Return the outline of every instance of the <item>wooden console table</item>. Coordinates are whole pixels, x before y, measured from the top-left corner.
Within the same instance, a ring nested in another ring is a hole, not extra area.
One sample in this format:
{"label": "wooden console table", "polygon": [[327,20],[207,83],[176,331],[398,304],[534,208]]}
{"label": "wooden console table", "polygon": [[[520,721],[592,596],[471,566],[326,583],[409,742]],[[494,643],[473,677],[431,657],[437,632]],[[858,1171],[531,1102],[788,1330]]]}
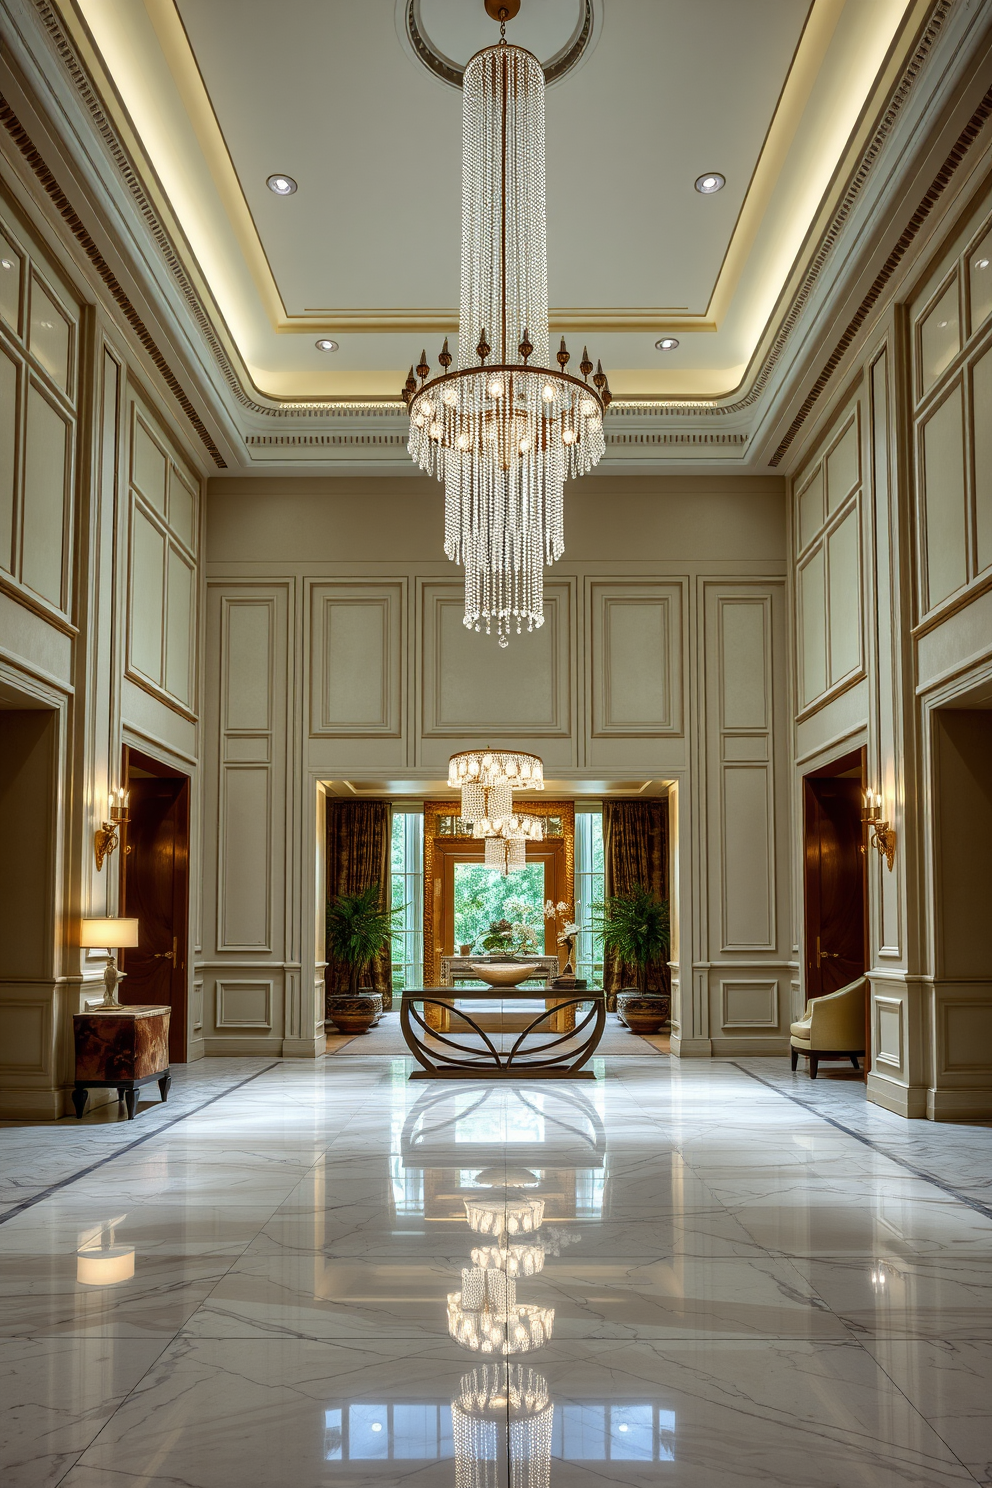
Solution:
{"label": "wooden console table", "polygon": [[[594,988],[555,1000],[555,1005],[544,1009],[515,1038],[509,1050],[501,1052],[465,1009],[452,1007],[452,989],[446,988],[405,989],[400,1006],[400,1025],[408,1047],[422,1068],[412,1073],[410,1079],[595,1079],[594,1073],[583,1068],[595,1052],[606,1026],[606,993]],[[485,987],[457,990],[458,1001],[490,1001],[496,995],[505,1000],[526,1000],[530,994],[506,988]],[[555,1030],[553,1020],[567,1018],[575,1024],[562,1033]],[[444,1030],[435,1026],[435,1020],[442,1011],[447,1020]],[[463,1042],[466,1035],[482,1041],[472,1044]],[[590,1005],[580,1017],[575,1017],[584,1004]],[[450,1020],[457,1020],[454,1030],[450,1031]]]}
{"label": "wooden console table", "polygon": [[116,1088],[119,1101],[125,1102],[128,1120],[134,1119],[138,1087],[153,1081],[158,1083],[162,1101],[167,1100],[171,1079],[168,1054],[170,1009],[164,1006],[122,1006],[112,1008],[95,1008],[73,1017],[75,1049],[75,1081],[72,1098],[77,1118],[82,1118],[88,1099],[88,1088]]}

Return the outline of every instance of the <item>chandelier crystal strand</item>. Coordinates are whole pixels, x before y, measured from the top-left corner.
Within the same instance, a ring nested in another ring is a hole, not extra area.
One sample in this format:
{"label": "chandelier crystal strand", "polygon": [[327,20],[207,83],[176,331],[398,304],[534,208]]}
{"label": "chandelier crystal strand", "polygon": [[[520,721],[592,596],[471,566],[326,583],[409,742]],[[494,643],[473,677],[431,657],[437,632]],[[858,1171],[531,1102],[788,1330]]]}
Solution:
{"label": "chandelier crystal strand", "polygon": [[603,413],[611,400],[606,375],[584,355],[579,368],[583,381],[565,372],[570,358],[563,339],[552,368],[548,327],[545,174],[544,73],[537,59],[527,50],[502,42],[473,56],[464,73],[461,296],[458,371],[448,372],[452,359],[445,343],[440,356],[441,374],[432,380],[425,355],[402,391],[411,415],[409,451],[414,461],[445,484],[445,553],[465,568],[465,624],[477,631],[495,628],[502,647],[511,632],[542,626],[544,569],[564,554],[563,485],[596,465],[604,452]]}

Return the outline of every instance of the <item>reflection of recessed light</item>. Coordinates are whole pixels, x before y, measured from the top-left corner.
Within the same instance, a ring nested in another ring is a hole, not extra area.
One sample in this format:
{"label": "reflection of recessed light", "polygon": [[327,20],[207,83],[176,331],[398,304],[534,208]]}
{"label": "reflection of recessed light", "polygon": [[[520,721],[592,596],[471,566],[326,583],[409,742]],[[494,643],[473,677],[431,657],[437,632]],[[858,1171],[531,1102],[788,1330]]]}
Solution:
{"label": "reflection of recessed light", "polygon": [[679,346],[679,339],[668,336],[660,339],[655,343],[656,349],[663,350],[673,350]]}
{"label": "reflection of recessed light", "polygon": [[372,1422],[371,1427],[372,1431],[376,1432],[380,1432],[382,1429],[382,1424],[378,1422]]}
{"label": "reflection of recessed light", "polygon": [[4,270],[12,270],[15,266],[12,260],[5,258],[0,261],[0,267]]}
{"label": "reflection of recessed light", "polygon": [[938,328],[946,328],[949,323],[946,319],[938,323]]}
{"label": "reflection of recessed light", "polygon": [[696,191],[702,194],[714,194],[724,187],[726,179],[723,175],[717,172],[709,172],[697,178],[694,184]]}
{"label": "reflection of recessed light", "polygon": [[266,181],[268,188],[274,193],[281,196],[287,196],[296,192],[298,188],[295,180],[287,175],[279,174],[269,175]]}
{"label": "reflection of recessed light", "polygon": [[[990,260],[985,257],[978,259],[975,263],[975,268],[983,270],[989,267]],[[5,262],[3,267],[9,267]]]}
{"label": "reflection of recessed light", "polygon": [[338,343],[332,339],[324,338],[320,338],[315,343],[316,348],[323,352],[335,352],[338,348]]}
{"label": "reflection of recessed light", "polygon": [[627,1423],[620,1423],[618,1429],[621,1432],[628,1432],[628,1427]]}

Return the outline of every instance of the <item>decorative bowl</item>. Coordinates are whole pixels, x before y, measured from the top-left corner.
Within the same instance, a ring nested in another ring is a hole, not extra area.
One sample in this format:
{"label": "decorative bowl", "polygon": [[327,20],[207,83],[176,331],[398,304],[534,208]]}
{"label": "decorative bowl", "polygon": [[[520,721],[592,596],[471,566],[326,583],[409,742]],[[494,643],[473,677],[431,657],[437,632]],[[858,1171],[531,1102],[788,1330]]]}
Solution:
{"label": "decorative bowl", "polygon": [[489,964],[471,963],[471,970],[489,985],[496,987],[511,987],[516,986],[533,976],[542,969],[539,963],[494,962]]}

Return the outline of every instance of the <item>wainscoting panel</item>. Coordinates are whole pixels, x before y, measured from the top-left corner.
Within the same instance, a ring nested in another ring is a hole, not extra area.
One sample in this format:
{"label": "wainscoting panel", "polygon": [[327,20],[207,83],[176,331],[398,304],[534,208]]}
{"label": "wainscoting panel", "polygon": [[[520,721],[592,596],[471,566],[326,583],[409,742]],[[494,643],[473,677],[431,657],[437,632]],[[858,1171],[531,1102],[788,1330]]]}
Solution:
{"label": "wainscoting panel", "polygon": [[311,661],[310,732],[312,736],[402,737],[406,591],[405,581],[374,583],[317,583],[310,589]]}
{"label": "wainscoting panel", "polygon": [[749,979],[729,980],[720,979],[723,1028],[766,1028],[777,1029],[779,1022],[779,1000],[777,980],[753,980]]}
{"label": "wainscoting panel", "polygon": [[683,690],[682,663],[684,587],[683,583],[654,583],[629,580],[593,581],[588,585],[587,602],[591,737],[652,737],[683,733]]}
{"label": "wainscoting panel", "polygon": [[271,980],[257,981],[218,979],[215,985],[215,1026],[219,1029],[260,1029],[268,1031],[272,1026],[273,996],[273,984]]}

